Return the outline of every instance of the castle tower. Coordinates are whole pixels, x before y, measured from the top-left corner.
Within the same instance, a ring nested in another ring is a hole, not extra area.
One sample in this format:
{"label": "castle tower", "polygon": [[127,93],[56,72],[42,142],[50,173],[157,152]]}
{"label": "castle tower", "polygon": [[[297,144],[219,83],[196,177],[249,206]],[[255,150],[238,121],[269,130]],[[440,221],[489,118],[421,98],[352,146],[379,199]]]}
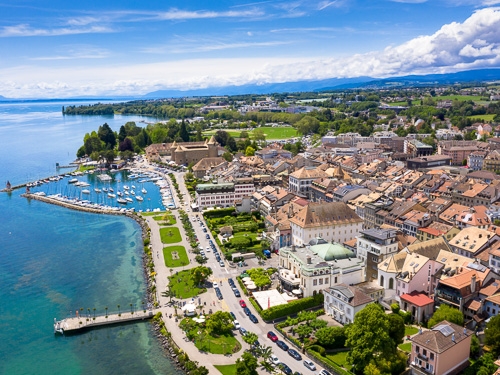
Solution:
{"label": "castle tower", "polygon": [[173,157],[176,164],[180,165],[185,164],[185,152],[179,144],[172,156]]}
{"label": "castle tower", "polygon": [[217,143],[214,136],[212,135],[209,141],[206,143],[208,148],[208,157],[217,157]]}

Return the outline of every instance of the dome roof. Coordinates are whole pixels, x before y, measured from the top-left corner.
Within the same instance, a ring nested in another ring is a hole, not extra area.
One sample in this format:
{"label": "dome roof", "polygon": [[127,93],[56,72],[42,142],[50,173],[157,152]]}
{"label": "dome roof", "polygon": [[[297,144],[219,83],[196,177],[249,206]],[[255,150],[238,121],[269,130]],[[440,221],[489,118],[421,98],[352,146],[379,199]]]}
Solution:
{"label": "dome roof", "polygon": [[325,243],[327,244],[322,244],[311,246],[310,250],[315,254],[326,261],[330,261],[339,259],[343,259],[352,258],[356,255],[350,250],[337,243]]}

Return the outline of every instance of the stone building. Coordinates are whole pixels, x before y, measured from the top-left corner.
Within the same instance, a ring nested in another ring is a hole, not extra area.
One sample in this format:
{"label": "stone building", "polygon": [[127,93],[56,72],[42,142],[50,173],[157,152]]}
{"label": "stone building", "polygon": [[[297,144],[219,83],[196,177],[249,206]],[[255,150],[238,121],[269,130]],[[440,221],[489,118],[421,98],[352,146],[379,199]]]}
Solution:
{"label": "stone building", "polygon": [[191,163],[197,163],[204,158],[214,158],[218,156],[218,145],[213,135],[210,139],[202,142],[174,142],[170,144],[163,143],[161,144],[152,144],[146,148],[146,156],[149,161],[160,161],[162,156],[170,157],[170,160],[174,162],[178,165],[187,165]]}

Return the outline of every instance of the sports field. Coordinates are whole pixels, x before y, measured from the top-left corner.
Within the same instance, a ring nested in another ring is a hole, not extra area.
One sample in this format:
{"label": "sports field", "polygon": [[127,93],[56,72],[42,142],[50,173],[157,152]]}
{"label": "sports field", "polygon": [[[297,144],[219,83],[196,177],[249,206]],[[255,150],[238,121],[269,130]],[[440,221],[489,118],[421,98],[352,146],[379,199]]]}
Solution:
{"label": "sports field", "polygon": [[[287,139],[298,136],[296,129],[292,127],[261,127],[257,128],[263,131],[266,137],[266,140],[274,140]],[[239,130],[224,130],[234,138],[239,138],[241,131]],[[203,133],[204,136],[209,136],[215,134],[217,130],[211,130]],[[249,136],[252,137],[252,131],[249,131]]]}
{"label": "sports field", "polygon": [[487,122],[493,121],[493,120],[496,115],[494,114],[486,114],[482,115],[478,115],[470,116],[467,117],[473,120],[479,120]]}

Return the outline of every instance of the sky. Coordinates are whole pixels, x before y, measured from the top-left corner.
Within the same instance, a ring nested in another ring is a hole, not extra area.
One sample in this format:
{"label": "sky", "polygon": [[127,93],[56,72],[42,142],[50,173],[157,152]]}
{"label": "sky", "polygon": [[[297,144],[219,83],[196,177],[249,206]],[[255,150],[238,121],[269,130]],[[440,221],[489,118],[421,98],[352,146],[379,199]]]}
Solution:
{"label": "sky", "polygon": [[10,98],[62,98],[84,96],[140,96],[153,91],[165,89],[185,90],[233,85],[258,84],[366,76],[378,78],[416,74],[446,73],[472,69],[500,67],[500,0],[297,0],[273,1],[186,0],[182,1],[88,0],[80,2],[64,0],[0,0],[0,95]]}

